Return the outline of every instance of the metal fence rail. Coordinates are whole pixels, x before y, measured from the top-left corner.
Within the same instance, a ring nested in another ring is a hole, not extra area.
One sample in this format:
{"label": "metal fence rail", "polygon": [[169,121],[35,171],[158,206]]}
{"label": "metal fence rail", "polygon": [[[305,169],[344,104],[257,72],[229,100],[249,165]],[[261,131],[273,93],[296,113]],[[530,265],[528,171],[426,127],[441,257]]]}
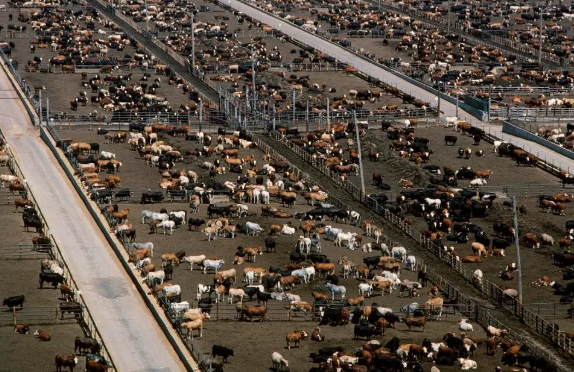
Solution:
{"label": "metal fence rail", "polygon": [[[365,205],[400,229],[422,247],[432,252],[439,258],[450,266],[461,275],[470,283],[475,284],[474,270],[458,261],[453,256],[448,254],[439,246],[416,231],[402,219],[395,215],[375,200],[362,193],[359,187],[348,181],[344,181],[308,153],[284,138],[279,133],[275,132],[270,135],[331,179],[335,183],[347,191],[356,199]],[[547,333],[545,328],[551,326],[549,322],[519,303],[516,298],[508,298],[501,288],[484,278],[481,286],[476,286],[479,290],[487,295],[502,307],[521,319],[527,326],[548,339],[556,346],[570,354],[574,353],[570,342],[563,332]]]}
{"label": "metal fence rail", "polygon": [[52,244],[44,245],[37,245],[25,244],[21,243],[19,244],[3,244],[0,248],[0,260],[9,260],[14,259],[18,260],[27,259],[40,259],[50,257],[52,256]]}
{"label": "metal fence rail", "polygon": [[[67,278],[68,285],[73,289],[75,296],[75,300],[79,305],[82,310],[78,318],[80,324],[89,336],[97,340],[101,346],[101,355],[106,361],[110,371],[117,371],[115,366],[104,341],[101,336],[96,324],[87,307],[81,291],[78,287],[68,266],[54,238],[50,233],[49,226],[41,210],[37,209],[43,224],[43,230],[50,239],[52,247],[51,253],[53,258],[63,263],[64,276]],[[7,152],[11,159],[10,166],[11,172],[21,180],[25,179],[23,174],[10,147],[7,147]],[[27,193],[28,197],[35,206],[39,206],[31,191],[27,186]],[[0,138],[5,139],[0,129]]]}
{"label": "metal fence rail", "polygon": [[74,323],[80,320],[82,310],[75,312],[62,312],[59,305],[52,306],[25,306],[21,308],[18,307],[0,311],[0,326],[13,326],[18,323],[33,325],[50,324]]}

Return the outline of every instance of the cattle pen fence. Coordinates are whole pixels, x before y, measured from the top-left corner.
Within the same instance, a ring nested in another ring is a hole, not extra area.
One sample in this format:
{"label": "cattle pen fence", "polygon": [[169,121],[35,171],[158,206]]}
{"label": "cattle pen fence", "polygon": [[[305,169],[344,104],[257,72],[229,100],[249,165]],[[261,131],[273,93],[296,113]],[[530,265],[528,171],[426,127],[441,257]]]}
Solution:
{"label": "cattle pen fence", "polygon": [[[50,254],[51,258],[59,261],[63,264],[64,275],[68,285],[74,292],[73,301],[69,302],[61,302],[58,306],[60,309],[60,319],[65,314],[61,312],[65,307],[68,314],[72,314],[87,335],[95,339],[101,346],[101,355],[105,360],[110,371],[116,372],[117,370],[104,341],[98,329],[97,325],[91,315],[83,297],[82,292],[76,283],[55,239],[51,234],[49,227],[43,215],[41,210],[37,209],[43,226],[42,230],[45,236],[49,238],[51,247]],[[39,207],[29,186],[25,181],[25,178],[8,143],[5,147],[10,159],[10,171],[21,180],[25,184],[27,191],[27,196],[34,206]],[[6,144],[6,140],[0,129],[0,136]],[[50,311],[52,314],[57,313],[52,306]],[[36,314],[41,314],[40,310],[36,310]],[[58,318],[55,314],[52,319]]]}
{"label": "cattle pen fence", "polygon": [[13,260],[36,259],[50,258],[52,255],[52,245],[50,244],[37,245],[20,243],[14,243],[10,244],[0,244],[0,260]]}
{"label": "cattle pen fence", "polygon": [[[327,168],[320,164],[307,153],[296,146],[292,146],[290,142],[283,140],[279,133],[269,133],[277,140],[331,179],[335,183],[343,188],[359,201],[364,204],[405,233],[423,248],[432,252],[441,260],[458,272],[477,289],[488,296],[497,304],[519,318],[521,322],[537,333],[543,336],[558,348],[571,355],[574,353],[572,341],[561,331],[548,332],[549,329],[555,329],[553,325],[541,316],[528,309],[515,298],[509,296],[497,285],[485,279],[480,282],[476,281],[473,270],[463,265],[448,253],[418,232],[413,230],[410,225],[387,209],[375,200],[362,193],[358,187],[347,181],[341,181],[340,177],[336,176]],[[551,353],[532,340],[507,327],[489,312],[487,308],[481,306],[466,296],[457,288],[447,281],[420,260],[418,266],[429,275],[429,279],[443,292],[447,294],[449,298],[456,298],[458,303],[474,310],[474,317],[479,325],[486,327],[490,325],[508,329],[512,338],[518,342],[525,343],[535,352],[550,361],[555,359]],[[255,141],[260,148],[274,159],[288,162],[292,167],[293,171],[298,177],[306,180],[309,186],[316,184],[309,175],[300,170],[268,145],[261,136],[256,135]],[[337,199],[330,196],[327,202],[345,210],[350,210],[348,206]],[[384,235],[383,242],[389,246],[403,246]],[[557,366],[558,370],[566,372],[566,367]],[[471,310],[467,315],[473,315]]]}
{"label": "cattle pen fence", "polygon": [[15,307],[14,308],[0,311],[0,326],[13,326],[19,323],[30,325],[66,324],[77,323],[82,315],[82,310],[79,306],[71,311],[58,305],[52,306],[25,306],[21,308]]}

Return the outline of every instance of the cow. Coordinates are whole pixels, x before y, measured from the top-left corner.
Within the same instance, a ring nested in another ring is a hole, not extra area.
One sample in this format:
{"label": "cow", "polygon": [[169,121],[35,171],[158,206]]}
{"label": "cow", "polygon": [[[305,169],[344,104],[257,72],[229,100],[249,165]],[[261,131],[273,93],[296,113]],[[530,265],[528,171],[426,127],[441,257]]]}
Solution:
{"label": "cow", "polygon": [[68,283],[67,282],[64,276],[60,274],[56,273],[41,272],[39,275],[40,290],[41,289],[43,288],[43,282],[47,282],[53,285],[54,288],[57,288],[58,284],[64,283]]}
{"label": "cow", "polygon": [[229,356],[234,356],[234,352],[233,349],[218,345],[213,344],[212,349],[212,354],[211,352],[212,357],[219,356],[223,357],[223,361],[226,362]]}
{"label": "cow", "polygon": [[55,358],[56,371],[62,371],[62,367],[69,367],[70,371],[71,372],[73,372],[74,368],[77,364],[78,362],[78,358],[74,355],[70,356],[61,354],[57,354]]}
{"label": "cow", "polygon": [[422,328],[422,332],[424,332],[426,328],[426,317],[413,317],[407,316],[409,317],[403,317],[402,321],[407,325],[409,332],[411,329],[411,327],[418,327]]}
{"label": "cow", "polygon": [[301,341],[308,337],[307,332],[303,330],[296,330],[296,331],[289,333],[287,333],[286,338],[287,345],[287,349],[290,350],[291,344],[292,343],[294,343],[295,347],[299,347],[300,341]]}
{"label": "cow", "polygon": [[75,346],[74,353],[75,351],[75,353],[79,351],[80,355],[84,353],[88,350],[93,354],[99,353],[101,349],[101,347],[99,343],[94,339],[90,337],[76,337],[74,342]]}
{"label": "cow", "polygon": [[271,357],[272,359],[273,369],[276,371],[282,371],[284,367],[288,367],[288,360],[285,359],[282,355],[277,352],[273,352]]}
{"label": "cow", "polygon": [[18,306],[22,307],[23,309],[23,304],[25,301],[25,296],[23,295],[17,295],[19,296],[14,296],[6,298],[4,298],[3,302],[3,306],[8,306],[6,307],[12,308]]}
{"label": "cow", "polygon": [[250,320],[251,322],[253,317],[260,317],[260,322],[262,322],[266,320],[267,307],[263,306],[244,306],[242,314],[242,319],[249,318],[249,322]]}

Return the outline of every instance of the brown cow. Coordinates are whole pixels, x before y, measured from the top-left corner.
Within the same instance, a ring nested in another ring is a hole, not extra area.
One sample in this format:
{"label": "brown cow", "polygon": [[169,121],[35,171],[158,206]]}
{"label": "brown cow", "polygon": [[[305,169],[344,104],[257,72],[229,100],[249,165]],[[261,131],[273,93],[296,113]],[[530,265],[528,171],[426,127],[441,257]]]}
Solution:
{"label": "brown cow", "polygon": [[14,199],[15,211],[18,211],[18,208],[23,207],[21,208],[28,207],[33,207],[33,203],[30,200],[22,198]]}
{"label": "brown cow", "polygon": [[40,341],[47,342],[51,341],[51,335],[46,331],[39,329],[34,332],[34,336],[38,338],[39,340]]}
{"label": "brown cow", "polygon": [[75,355],[67,356],[69,355],[58,354],[55,358],[55,363],[57,372],[58,371],[62,371],[62,367],[69,367],[70,371],[71,372],[73,372],[74,368],[77,364],[78,363],[78,359]]}
{"label": "brown cow", "polygon": [[335,271],[335,267],[334,263],[314,263],[313,266],[320,277],[321,274],[330,275],[334,275]]}
{"label": "brown cow", "polygon": [[474,256],[467,256],[463,257],[461,261],[464,263],[478,263],[482,262],[480,256],[476,256],[472,255]]}
{"label": "brown cow", "polygon": [[16,323],[14,331],[15,333],[24,334],[28,334],[29,332],[29,328],[28,324],[19,324],[21,323],[17,324]]}
{"label": "brown cow", "polygon": [[260,317],[260,322],[267,320],[266,319],[266,314],[267,310],[265,306],[244,306],[242,315],[242,319],[245,319],[245,317],[249,318],[249,322],[250,320],[251,322],[253,317]]}
{"label": "brown cow", "polygon": [[291,343],[294,343],[295,347],[299,347],[300,341],[308,337],[307,332],[303,330],[296,330],[296,331],[289,333],[287,333],[286,337],[287,347],[290,351]]}
{"label": "brown cow", "polygon": [[422,328],[422,332],[424,332],[426,328],[426,317],[403,317],[403,322],[407,325],[409,332],[411,329],[411,327],[418,327]]}

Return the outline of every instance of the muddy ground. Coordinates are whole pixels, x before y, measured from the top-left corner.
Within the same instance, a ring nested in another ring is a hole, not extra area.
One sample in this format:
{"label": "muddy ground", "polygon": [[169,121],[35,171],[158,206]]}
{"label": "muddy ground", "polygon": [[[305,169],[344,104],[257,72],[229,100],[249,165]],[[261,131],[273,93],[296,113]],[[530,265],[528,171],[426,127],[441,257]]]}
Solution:
{"label": "muddy ground", "polygon": [[[204,335],[200,343],[202,353],[209,352],[214,343],[234,348],[236,357],[230,359],[231,363],[225,367],[225,371],[242,371],[246,363],[259,371],[271,367],[270,354],[276,350],[290,360],[291,371],[306,371],[313,365],[307,358],[308,354],[324,346],[340,345],[347,351],[353,351],[365,342],[353,340],[352,325],[335,327],[325,326],[321,328],[327,336],[327,343],[319,345],[306,340],[300,349],[285,350],[285,334],[296,329],[306,329],[309,333],[318,322],[312,322],[311,316],[293,316],[292,321],[288,323],[288,302],[272,301],[269,306],[269,322],[261,324],[255,321],[251,323],[236,321],[235,305],[221,304],[218,312],[214,306],[211,312],[212,319],[205,323]],[[154,242],[154,254],[153,263],[157,266],[161,265],[161,254],[184,250],[187,255],[206,254],[224,259],[223,269],[235,268],[238,272],[238,281],[233,287],[243,287],[241,270],[246,266],[268,267],[286,265],[289,261],[289,253],[293,251],[299,232],[294,236],[281,235],[277,237],[277,252],[257,256],[256,263],[248,263],[238,266],[232,264],[236,248],[240,245],[244,247],[263,246],[267,233],[255,236],[238,235],[235,239],[223,238],[208,242],[205,235],[200,232],[188,231],[187,227],[179,227],[173,235],[151,234],[148,225],[141,224],[140,213],[143,209],[158,211],[165,207],[168,211],[181,210],[190,211],[186,203],[160,203],[152,205],[141,205],[138,197],[133,203],[119,203],[119,209],[130,208],[130,220],[137,232],[137,242]],[[137,190],[148,189],[155,190],[160,176],[156,168],[151,168],[126,144],[104,145],[102,137],[93,132],[81,131],[62,131],[60,136],[89,141],[99,141],[102,149],[114,152],[123,165],[118,175],[122,177],[122,186]],[[399,323],[396,330],[390,330],[384,337],[375,337],[385,343],[393,336],[398,336],[402,342],[421,342],[426,336],[434,341],[440,339],[446,331],[456,331],[460,313],[444,315],[442,321],[432,322],[424,333],[406,331],[406,327]],[[196,299],[197,284],[212,284],[213,273],[203,274],[196,266],[192,272],[187,263],[176,266],[172,283],[182,285],[182,300],[191,302]],[[388,306],[398,313],[400,306],[413,302],[423,303],[428,297],[424,288],[419,298],[399,298],[395,289],[392,294],[385,293],[383,298],[378,292],[374,297],[367,299],[367,303],[377,302],[380,306]],[[345,248],[335,247],[332,242],[321,239],[322,251],[333,262],[344,255],[357,264],[361,262],[363,257],[369,255],[359,250],[352,251]],[[260,205],[248,204],[250,211],[256,212],[257,216],[242,219],[232,218],[232,223],[250,221],[259,223],[267,231],[271,223],[281,224],[291,222],[297,228],[301,222],[291,219],[284,220],[260,217]],[[316,279],[309,284],[298,284],[292,292],[301,296],[302,300],[312,302],[311,291],[317,289],[321,290],[325,279]],[[484,356],[485,348],[481,347],[474,355],[481,366],[489,366],[490,371],[500,359]],[[201,174],[205,172],[196,166],[204,160],[186,158],[183,163],[178,163],[176,169],[192,169]],[[341,279],[341,284],[347,287],[347,297],[358,296],[358,283],[357,279]],[[166,137],[165,140],[175,145],[181,152],[197,147],[196,143]],[[341,227],[346,231],[362,233],[361,229],[348,225],[325,221],[326,224]],[[188,217],[207,219],[206,212],[207,205],[203,204],[197,214],[188,214]],[[261,152],[255,149],[241,149],[240,155],[254,154],[261,161]],[[312,209],[303,200],[299,200],[293,210],[302,211]],[[400,278],[414,280],[417,274],[404,270]],[[216,177],[221,182],[234,179],[237,174],[227,174]],[[477,326],[473,334],[478,337],[484,337],[484,331]],[[272,202],[273,206],[281,208],[278,203]],[[430,364],[425,362],[425,369],[430,368]],[[449,372],[455,368],[443,368]],[[291,208],[282,208],[291,213]],[[371,240],[364,237],[363,243]],[[237,332],[231,333],[232,326]],[[255,304],[254,300],[245,304]]]}
{"label": "muddy ground", "polygon": [[[24,231],[21,212],[15,214],[13,201],[17,196],[11,195],[7,188],[0,188],[1,201],[0,206],[0,221],[2,240],[0,247],[0,272],[2,272],[2,284],[0,288],[0,298],[21,295],[25,296],[24,310],[17,309],[16,314],[17,323],[30,324],[30,333],[26,335],[14,334],[12,310],[4,306],[0,310],[0,341],[2,357],[2,371],[54,371],[54,358],[56,354],[73,354],[74,338],[78,336],[84,336],[82,329],[77,323],[71,320],[56,320],[56,308],[60,301],[60,291],[49,285],[45,285],[43,290],[39,288],[38,277],[40,270],[40,261],[48,255],[39,253],[32,255],[24,254],[21,259],[13,254],[19,250],[22,243],[24,252],[28,249],[27,245],[31,245],[31,239],[37,233]],[[38,328],[47,331],[53,336],[50,342],[40,342],[33,334]],[[0,174],[9,174],[8,167],[0,167]],[[80,358],[80,365],[84,364],[84,358]]]}

